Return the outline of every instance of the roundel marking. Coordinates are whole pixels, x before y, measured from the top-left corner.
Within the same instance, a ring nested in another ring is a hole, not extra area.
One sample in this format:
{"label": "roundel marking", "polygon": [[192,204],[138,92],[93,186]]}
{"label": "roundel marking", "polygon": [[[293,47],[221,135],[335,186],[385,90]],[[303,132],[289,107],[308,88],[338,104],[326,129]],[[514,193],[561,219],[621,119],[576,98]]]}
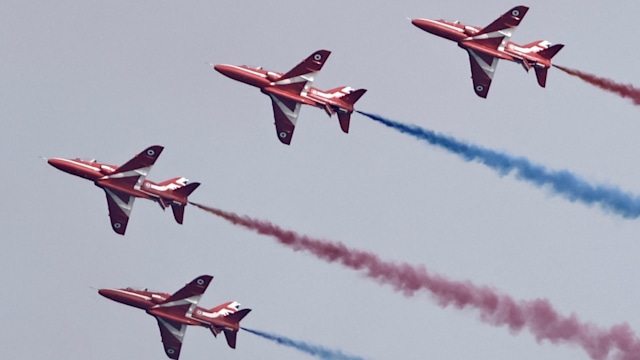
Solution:
{"label": "roundel marking", "polygon": [[519,10],[515,9],[511,12],[512,16],[516,17],[520,15],[520,14]]}
{"label": "roundel marking", "polygon": [[167,348],[167,353],[172,355],[173,353],[174,355],[175,351],[173,348],[169,348],[168,350]]}
{"label": "roundel marking", "polygon": [[118,222],[117,222],[113,224],[113,227],[117,229],[120,229],[122,226],[122,224]]}
{"label": "roundel marking", "polygon": [[147,149],[147,155],[152,156],[156,155],[155,154],[155,151],[153,149],[149,149],[148,151]]}
{"label": "roundel marking", "polygon": [[206,282],[201,278],[200,278],[196,280],[196,282],[198,285],[202,285]]}
{"label": "roundel marking", "polygon": [[319,53],[315,53],[317,54],[314,54],[313,58],[315,59],[313,60],[319,61],[323,58],[322,57]]}
{"label": "roundel marking", "polygon": [[197,312],[196,312],[198,315],[202,315],[202,311],[201,310],[197,310]]}
{"label": "roundel marking", "polygon": [[476,91],[481,92],[484,90],[484,86],[480,85],[479,85],[477,86],[476,87]]}
{"label": "roundel marking", "polygon": [[284,132],[280,132],[279,134],[280,138],[285,138],[289,135],[287,133],[283,131]]}

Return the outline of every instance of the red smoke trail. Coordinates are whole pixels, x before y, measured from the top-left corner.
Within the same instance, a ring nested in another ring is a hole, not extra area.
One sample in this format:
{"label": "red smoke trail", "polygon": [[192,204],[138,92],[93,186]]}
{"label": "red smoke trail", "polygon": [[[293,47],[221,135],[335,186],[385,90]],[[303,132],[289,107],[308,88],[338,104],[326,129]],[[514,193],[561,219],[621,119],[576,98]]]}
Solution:
{"label": "red smoke trail", "polygon": [[588,83],[607,91],[612,92],[624,98],[629,98],[633,101],[634,105],[640,105],[640,88],[637,88],[630,84],[621,84],[609,79],[603,78],[576,70],[556,65],[552,65],[570,75],[577,77]]}
{"label": "red smoke trail", "polygon": [[508,326],[511,331],[516,333],[526,328],[536,337],[537,341],[548,340],[553,343],[566,343],[580,346],[595,360],[613,359],[622,360],[640,360],[640,341],[628,324],[621,324],[605,329],[589,323],[581,322],[574,313],[567,317],[558,313],[546,298],[527,301],[518,301],[487,286],[479,286],[467,281],[452,281],[440,275],[430,273],[422,266],[384,261],[374,254],[348,248],[345,244],[316,239],[283,229],[271,223],[193,203],[197,207],[221,217],[232,223],[249,229],[261,234],[274,237],[279,243],[289,247],[296,251],[306,251],[327,262],[337,262],[350,269],[362,271],[366,277],[391,286],[406,296],[411,296],[418,290],[428,290],[442,308],[451,305],[459,309],[470,308],[478,310],[483,321],[495,326]]}

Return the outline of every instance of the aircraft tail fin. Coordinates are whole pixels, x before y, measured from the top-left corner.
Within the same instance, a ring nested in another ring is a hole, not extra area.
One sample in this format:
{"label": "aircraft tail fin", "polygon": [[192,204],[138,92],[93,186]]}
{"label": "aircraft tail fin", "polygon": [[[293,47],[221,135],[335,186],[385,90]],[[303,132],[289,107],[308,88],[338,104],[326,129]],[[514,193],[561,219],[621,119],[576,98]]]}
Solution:
{"label": "aircraft tail fin", "polygon": [[224,316],[224,320],[227,324],[223,326],[212,326],[210,329],[214,336],[217,336],[221,331],[224,332],[226,340],[229,346],[234,349],[236,348],[237,333],[240,328],[240,322],[252,309],[242,309],[228,315]]}
{"label": "aircraft tail fin", "polygon": [[181,199],[182,204],[175,203],[175,202],[171,204],[172,211],[175,219],[178,224],[183,224],[184,214],[185,207],[188,201],[188,197],[201,183],[193,182],[188,184],[183,187],[173,190],[174,194],[178,195]]}
{"label": "aircraft tail fin", "polygon": [[343,101],[350,105],[351,111],[346,113],[338,112],[338,118],[341,128],[344,133],[348,133],[350,124],[350,117],[353,110],[353,105],[366,93],[367,89],[358,89],[347,94],[341,97]]}

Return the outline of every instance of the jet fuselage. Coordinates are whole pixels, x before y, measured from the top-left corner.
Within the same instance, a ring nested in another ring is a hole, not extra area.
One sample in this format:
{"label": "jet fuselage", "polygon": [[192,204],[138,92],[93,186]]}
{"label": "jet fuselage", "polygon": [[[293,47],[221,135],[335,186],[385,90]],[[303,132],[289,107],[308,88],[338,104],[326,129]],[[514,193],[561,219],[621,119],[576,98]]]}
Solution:
{"label": "jet fuselage", "polygon": [[[171,306],[162,305],[171,295],[166,293],[127,288],[123,289],[101,289],[97,292],[103,296],[116,302],[144,310],[150,315],[187,325],[201,326],[213,329],[219,331],[224,330],[239,331],[239,324],[230,322],[225,320],[223,311],[212,311],[198,306],[197,305],[189,317],[185,313],[184,308],[170,304]],[[230,302],[222,305],[222,306],[234,308],[235,311],[240,304],[236,302]]]}
{"label": "jet fuselage", "polygon": [[463,49],[469,49],[498,58],[519,63],[524,65],[526,69],[530,66],[538,66],[547,68],[551,66],[551,60],[543,57],[536,53],[543,48],[537,48],[525,45],[525,46],[508,41],[503,49],[484,46],[475,41],[465,41],[475,35],[482,29],[475,26],[465,25],[458,22],[453,22],[445,20],[413,19],[412,24],[425,31],[432,34],[455,42]]}
{"label": "jet fuselage", "polygon": [[101,188],[106,188],[119,191],[135,197],[152,200],[160,203],[163,208],[173,203],[183,205],[187,205],[184,200],[174,195],[168,190],[172,190],[171,186],[162,185],[145,179],[139,188],[133,186],[120,186],[110,183],[106,177],[114,173],[118,168],[117,166],[79,159],[52,158],[47,160],[49,164],[58,169],[65,172],[94,182],[95,185]]}
{"label": "jet fuselage", "polygon": [[258,88],[265,94],[271,94],[300,103],[309,105],[324,109],[328,112],[338,112],[345,113],[354,111],[353,104],[347,103],[339,98],[345,93],[338,93],[337,89],[327,92],[311,86],[308,90],[301,93],[297,93],[281,89],[276,84],[283,74],[278,72],[268,71],[258,67],[255,68],[244,65],[240,66],[232,65],[221,64],[213,66],[215,70],[230,78]]}

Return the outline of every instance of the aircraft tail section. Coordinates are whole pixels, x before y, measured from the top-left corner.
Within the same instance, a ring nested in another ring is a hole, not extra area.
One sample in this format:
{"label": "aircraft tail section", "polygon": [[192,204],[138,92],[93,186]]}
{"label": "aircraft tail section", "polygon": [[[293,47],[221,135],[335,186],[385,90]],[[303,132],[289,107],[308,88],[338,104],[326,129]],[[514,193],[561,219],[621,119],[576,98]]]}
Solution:
{"label": "aircraft tail section", "polygon": [[350,119],[351,113],[339,113],[338,115],[339,123],[341,128],[344,133],[348,133],[350,124]]}
{"label": "aircraft tail section", "polygon": [[368,90],[364,89],[358,89],[347,94],[341,98],[344,101],[351,105],[355,104],[366,92]]}
{"label": "aircraft tail section", "polygon": [[341,97],[341,100],[345,102],[350,105],[351,111],[345,113],[341,112],[338,113],[338,117],[341,129],[344,133],[348,133],[350,124],[350,117],[353,110],[353,105],[366,93],[367,89],[358,89],[347,94]]}
{"label": "aircraft tail section", "polygon": [[[563,44],[556,44],[538,52],[538,56],[539,55],[546,59],[550,61],[564,46]],[[535,67],[535,70],[538,83],[542,87],[546,86],[547,75],[549,67]]]}
{"label": "aircraft tail section", "polygon": [[201,183],[193,182],[195,183],[190,183],[182,187],[173,190],[173,193],[177,195],[181,200],[180,204],[173,202],[171,206],[174,217],[177,223],[183,224],[184,214],[185,207],[188,201],[188,197]]}
{"label": "aircraft tail section", "polygon": [[537,79],[539,85],[544,88],[546,86],[546,82],[548,70],[548,68],[544,67],[536,67],[535,70],[536,75]]}
{"label": "aircraft tail section", "polygon": [[538,52],[539,55],[549,60],[553,58],[564,46],[563,44],[556,44]]}
{"label": "aircraft tail section", "polygon": [[178,224],[183,224],[184,214],[185,205],[172,204],[171,207],[174,217],[174,218]]}
{"label": "aircraft tail section", "polygon": [[173,190],[173,194],[174,194],[180,198],[183,199],[185,204],[187,203],[188,196],[200,186],[200,183],[196,182],[191,183],[187,184],[184,186]]}
{"label": "aircraft tail section", "polygon": [[236,312],[225,317],[225,320],[229,321],[230,325],[232,325],[231,329],[227,328],[224,329],[225,337],[229,347],[236,349],[236,345],[237,333],[239,329],[239,324],[242,319],[252,310],[250,309],[243,309]]}

